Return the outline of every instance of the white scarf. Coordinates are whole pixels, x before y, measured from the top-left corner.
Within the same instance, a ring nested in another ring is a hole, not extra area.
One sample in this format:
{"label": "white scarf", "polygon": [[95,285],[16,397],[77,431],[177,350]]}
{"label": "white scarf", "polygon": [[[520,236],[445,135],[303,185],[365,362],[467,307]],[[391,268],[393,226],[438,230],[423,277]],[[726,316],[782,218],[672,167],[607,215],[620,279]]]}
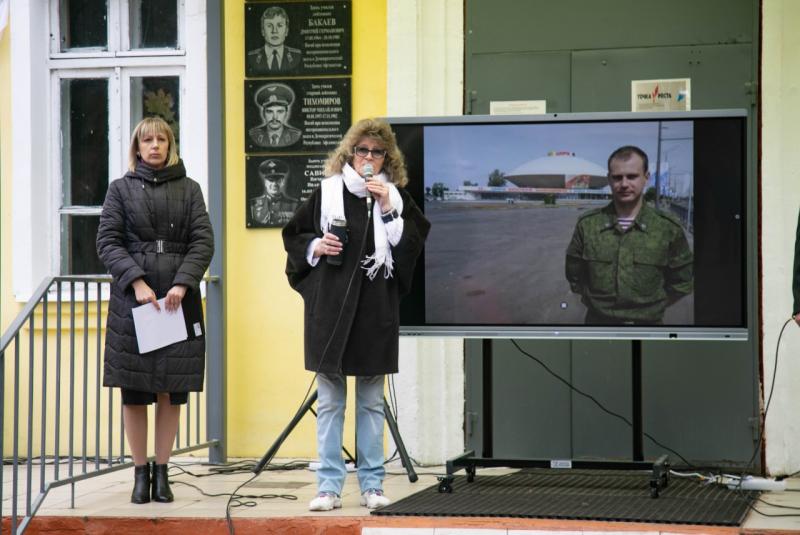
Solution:
{"label": "white scarf", "polygon": [[[320,225],[324,232],[328,231],[330,223],[334,218],[344,218],[343,184],[354,195],[360,198],[366,197],[367,192],[365,179],[360,176],[349,164],[345,164],[341,173],[325,179],[321,181],[321,206]],[[380,206],[374,206],[372,212],[374,242],[375,252],[361,260],[361,267],[367,271],[367,275],[372,281],[382,266],[385,266],[385,278],[392,277],[393,261],[386,230],[381,215]],[[372,177],[387,185],[392,207],[402,214],[403,204],[402,199],[396,187],[390,182],[384,172]]]}

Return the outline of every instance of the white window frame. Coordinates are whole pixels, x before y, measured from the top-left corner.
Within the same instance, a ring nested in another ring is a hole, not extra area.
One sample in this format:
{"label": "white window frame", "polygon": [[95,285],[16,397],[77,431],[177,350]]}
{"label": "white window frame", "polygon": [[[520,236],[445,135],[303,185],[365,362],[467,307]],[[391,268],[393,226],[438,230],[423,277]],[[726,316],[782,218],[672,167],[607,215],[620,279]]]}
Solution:
{"label": "white window frame", "polygon": [[[60,81],[65,78],[108,77],[109,84],[109,181],[122,176],[127,169],[127,154],[130,128],[129,105],[131,76],[180,76],[180,84],[181,157],[187,162],[187,171],[207,195],[207,155],[206,0],[178,0],[178,48],[126,50],[129,39],[128,30],[120,31],[128,17],[128,0],[109,0],[109,50],[88,49],[60,52],[59,38],[58,0],[43,1],[9,0],[14,23],[11,39],[12,82],[12,168],[12,286],[16,300],[25,302],[45,277],[60,274],[61,253],[60,222],[62,213],[87,213],[85,207],[62,208],[61,131]],[[96,207],[89,210],[99,213]]]}
{"label": "white window frame", "polygon": [[[184,50],[184,38],[185,30],[184,25],[186,9],[185,8],[185,0],[179,0],[177,8],[177,19],[178,23],[177,34],[177,44],[176,49],[167,48],[162,50],[168,52],[174,52],[174,50]],[[140,53],[141,49],[133,50],[130,49],[130,31],[118,32],[121,38],[120,49],[122,50],[119,55],[135,55]],[[120,9],[120,22],[122,28],[129,28],[130,9]],[[147,49],[148,55],[158,49]],[[141,0],[142,3],[148,0]]]}
{"label": "white window frame", "polygon": [[[71,58],[76,56],[89,57],[122,56],[146,56],[163,54],[172,55],[185,51],[186,15],[186,2],[196,7],[198,2],[190,0],[177,0],[177,46],[173,48],[163,48],[131,49],[129,28],[130,14],[130,0],[108,0],[108,22],[107,51],[99,47],[77,48],[67,52],[62,52],[60,48],[61,32],[59,6],[60,2],[56,0],[50,0],[49,14],[50,40],[50,58]],[[203,11],[205,11],[205,2],[202,2]]]}
{"label": "white window frame", "polygon": [[[161,67],[132,67],[121,70],[120,99],[123,110],[121,117],[121,132],[131,132],[135,126],[131,121],[130,105],[131,99],[131,77],[154,77],[175,76],[179,77],[179,106],[178,111],[181,124],[180,133],[181,138],[180,149],[182,159],[185,154],[187,159],[192,158],[192,148],[188,147],[184,150],[184,145],[182,141],[184,132],[183,121],[186,109],[183,100],[185,93],[185,67],[165,66]],[[130,140],[130,135],[124,135],[120,137],[121,147],[121,161],[123,166],[115,176],[121,176],[127,171],[128,155]]]}
{"label": "white window frame", "polygon": [[113,175],[114,164],[120,159],[118,138],[120,129],[118,124],[121,113],[119,109],[119,100],[111,97],[119,94],[119,69],[110,69],[86,68],[88,69],[61,69],[51,71],[51,137],[50,174],[54,179],[50,201],[57,215],[52,220],[52,241],[50,249],[59,253],[51,257],[51,271],[59,274],[61,270],[61,231],[62,217],[66,215],[100,215],[102,206],[74,205],[65,205],[63,201],[63,187],[65,179],[63,175],[62,148],[65,141],[63,126],[61,122],[63,114],[62,105],[61,84],[62,80],[79,79],[104,79],[108,80],[107,95],[109,102],[109,122],[108,169]]}

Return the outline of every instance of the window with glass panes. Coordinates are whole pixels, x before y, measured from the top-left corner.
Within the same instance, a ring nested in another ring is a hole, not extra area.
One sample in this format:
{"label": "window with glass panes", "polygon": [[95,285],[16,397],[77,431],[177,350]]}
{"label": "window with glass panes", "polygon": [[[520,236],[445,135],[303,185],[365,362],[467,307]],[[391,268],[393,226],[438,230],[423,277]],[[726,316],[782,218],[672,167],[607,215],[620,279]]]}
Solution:
{"label": "window with glass panes", "polygon": [[61,274],[94,274],[106,271],[95,250],[95,240],[103,201],[110,181],[121,176],[126,171],[130,134],[138,121],[147,116],[160,115],[171,125],[178,141],[180,137],[181,81],[186,68],[182,40],[183,0],[52,0],[50,67],[57,109],[53,119],[55,131],[59,133],[57,154],[60,185],[58,228]]}

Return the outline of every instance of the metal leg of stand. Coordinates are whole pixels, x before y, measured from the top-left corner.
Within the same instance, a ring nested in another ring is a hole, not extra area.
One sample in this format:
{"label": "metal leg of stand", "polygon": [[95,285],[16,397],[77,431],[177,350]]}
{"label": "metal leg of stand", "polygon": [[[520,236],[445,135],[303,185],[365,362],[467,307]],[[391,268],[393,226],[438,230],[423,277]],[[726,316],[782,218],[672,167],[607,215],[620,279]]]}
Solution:
{"label": "metal leg of stand", "polygon": [[[267,451],[251,472],[258,474],[261,473],[268,463],[270,462],[286,439],[303,417],[306,412],[310,411],[316,415],[312,409],[313,404],[317,401],[318,394],[317,390],[314,390],[307,400],[301,407],[286,427]],[[392,414],[385,396],[383,400],[385,417],[403,465],[407,472],[409,480],[411,483],[418,481],[418,476],[415,471],[406,450],[396,422]],[[343,447],[344,451],[351,460],[354,460],[351,454]]]}
{"label": "metal leg of stand", "polygon": [[670,465],[668,456],[665,454],[661,456],[654,462],[650,482],[650,494],[651,498],[658,498],[660,491],[668,486],[669,482]]}
{"label": "metal leg of stand", "polygon": [[632,447],[632,455],[634,461],[644,461],[644,455],[643,406],[642,365],[642,340],[631,340],[631,365],[632,387],[632,438],[633,442]]}
{"label": "metal leg of stand", "polygon": [[406,450],[396,422],[392,414],[386,398],[384,396],[384,411],[386,420],[399,454],[403,467],[406,469],[409,481],[413,483],[418,480],[418,476],[415,471]]}
{"label": "metal leg of stand", "polygon": [[640,340],[631,340],[632,370],[632,413],[633,461],[587,461],[558,459],[502,458],[494,457],[492,439],[493,428],[492,415],[493,386],[492,375],[492,341],[484,338],[482,347],[483,357],[483,439],[482,456],[476,456],[474,451],[468,451],[446,462],[446,474],[437,478],[439,482],[438,493],[453,493],[454,473],[464,468],[467,482],[472,482],[475,478],[477,467],[544,468],[595,470],[651,470],[650,483],[650,497],[658,498],[660,491],[668,487],[670,474],[670,465],[668,455],[663,455],[653,463],[644,462],[644,434],[642,422],[642,345]]}
{"label": "metal leg of stand", "polygon": [[251,472],[259,474],[272,459],[288,436],[305,414],[317,400],[318,392],[315,390],[301,407],[287,426],[272,445],[267,451],[256,466]]}

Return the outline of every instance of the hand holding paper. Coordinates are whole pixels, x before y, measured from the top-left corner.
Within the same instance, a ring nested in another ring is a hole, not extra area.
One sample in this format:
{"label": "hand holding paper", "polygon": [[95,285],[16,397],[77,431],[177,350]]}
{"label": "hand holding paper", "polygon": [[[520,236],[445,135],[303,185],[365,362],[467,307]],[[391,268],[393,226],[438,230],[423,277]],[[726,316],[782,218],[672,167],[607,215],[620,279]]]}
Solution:
{"label": "hand holding paper", "polygon": [[132,309],[133,316],[139,352],[143,354],[180,341],[186,340],[188,336],[182,306],[178,307],[174,312],[167,311],[164,303],[165,299],[158,299],[160,309],[156,309],[150,302]]}
{"label": "hand holding paper", "polygon": [[165,302],[167,311],[174,311],[180,307],[187,290],[186,286],[181,284],[177,284],[172,286],[165,297]]}
{"label": "hand holding paper", "polygon": [[152,303],[156,309],[160,310],[160,306],[156,298],[155,292],[150,287],[144,280],[142,277],[132,282],[132,286],[134,290],[137,302],[141,304]]}

